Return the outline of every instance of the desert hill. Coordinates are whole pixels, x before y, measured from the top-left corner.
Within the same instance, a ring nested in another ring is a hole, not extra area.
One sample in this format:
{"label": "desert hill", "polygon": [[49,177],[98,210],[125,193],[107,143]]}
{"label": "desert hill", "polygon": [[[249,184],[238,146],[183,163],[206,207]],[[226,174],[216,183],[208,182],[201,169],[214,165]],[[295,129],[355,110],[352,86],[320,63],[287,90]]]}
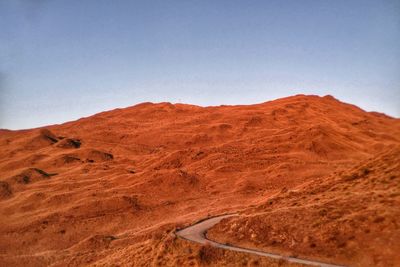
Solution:
{"label": "desert hill", "polygon": [[[371,200],[371,208],[384,217],[385,224],[396,217],[396,209],[388,209],[398,200],[398,180],[379,175],[379,165],[398,178],[396,161],[400,143],[400,120],[377,113],[364,111],[355,106],[343,103],[330,96],[323,97],[299,95],[255,105],[205,107],[181,104],[159,103],[143,103],[132,107],[104,112],[72,122],[35,129],[16,131],[0,130],[0,265],[90,265],[109,265],[114,262],[123,265],[174,265],[181,264],[202,265],[199,248],[181,241],[170,240],[169,235],[174,229],[211,215],[240,210],[266,227],[272,222],[267,219],[274,205],[287,208],[297,202],[299,206],[296,211],[309,220],[314,220],[316,215],[302,206],[302,201],[310,201],[319,209],[326,208],[329,215],[328,194],[334,195],[341,211],[347,211],[355,217],[365,215],[367,224],[376,219],[366,214],[364,195],[368,195],[376,182],[383,197]],[[373,248],[361,249],[356,243],[373,241],[372,234],[354,234],[354,257],[321,238],[313,241],[318,248],[313,250],[305,245],[293,249],[287,240],[276,240],[275,249],[316,257],[352,262],[360,255],[371,257],[380,251]],[[269,236],[260,235],[255,241],[245,232],[240,240],[234,232],[221,236],[218,227],[228,227],[227,221],[214,229],[216,238],[270,249]],[[361,164],[368,164],[368,179],[342,180]],[[342,220],[328,217],[317,220],[334,228]],[[242,255],[230,255],[224,259],[216,258],[214,264],[233,264],[226,259],[246,258]],[[283,212],[276,211],[275,220],[296,220]],[[291,233],[298,240],[302,234],[312,236],[316,229],[304,227],[304,234]],[[325,194],[326,188],[339,187],[346,183],[348,188]],[[389,234],[398,231],[398,224],[392,224],[384,230]],[[270,207],[266,205],[273,195],[282,200]],[[293,200],[292,190],[299,190],[298,200]],[[347,209],[352,200],[358,209]],[[380,229],[375,225],[369,228],[371,233]],[[245,217],[237,219],[239,224],[249,220]],[[381,263],[386,261],[375,258],[371,262]],[[354,188],[358,197],[351,197]],[[282,225],[278,232],[288,230]],[[333,247],[331,254],[325,252]],[[312,194],[310,187],[318,193]]]}

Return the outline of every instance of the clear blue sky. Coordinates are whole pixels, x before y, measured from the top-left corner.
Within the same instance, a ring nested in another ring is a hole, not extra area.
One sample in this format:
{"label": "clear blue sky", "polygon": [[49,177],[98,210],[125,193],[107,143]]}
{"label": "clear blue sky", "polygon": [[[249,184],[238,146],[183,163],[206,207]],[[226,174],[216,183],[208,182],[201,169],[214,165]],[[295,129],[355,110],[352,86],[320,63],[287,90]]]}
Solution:
{"label": "clear blue sky", "polygon": [[21,129],[68,121],[109,109],[128,106],[145,101],[157,102],[166,101],[207,105],[256,103],[300,93],[325,95],[331,94],[343,101],[354,103],[369,111],[380,111],[396,117],[400,117],[400,1],[386,0],[281,0],[257,1],[215,0],[147,1],[1,0],[0,5],[0,128]]}

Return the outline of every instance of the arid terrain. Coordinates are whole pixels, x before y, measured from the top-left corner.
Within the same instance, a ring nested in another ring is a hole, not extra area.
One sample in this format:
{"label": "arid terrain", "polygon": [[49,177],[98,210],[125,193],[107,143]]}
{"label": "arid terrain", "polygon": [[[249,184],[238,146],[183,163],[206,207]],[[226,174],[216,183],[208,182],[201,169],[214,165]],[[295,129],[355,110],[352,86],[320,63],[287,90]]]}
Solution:
{"label": "arid terrain", "polygon": [[224,219],[206,234],[211,240],[288,255],[353,266],[400,266],[400,120],[375,112],[366,112],[355,106],[341,102],[331,96],[312,96],[298,95],[254,105],[203,107],[183,104],[145,103],[122,109],[117,109],[67,123],[20,131],[0,130],[0,266],[261,266],[296,266],[285,262],[199,245],[174,237],[174,231],[204,218],[225,213],[238,212],[239,216]]}

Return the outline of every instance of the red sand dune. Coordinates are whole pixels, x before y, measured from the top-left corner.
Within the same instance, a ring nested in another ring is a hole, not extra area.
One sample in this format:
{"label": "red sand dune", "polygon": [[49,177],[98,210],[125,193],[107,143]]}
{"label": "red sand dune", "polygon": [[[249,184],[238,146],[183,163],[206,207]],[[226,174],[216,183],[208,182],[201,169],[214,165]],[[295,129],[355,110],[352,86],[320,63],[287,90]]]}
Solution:
{"label": "red sand dune", "polygon": [[[165,103],[144,103],[128,108],[109,111],[68,123],[36,129],[16,131],[0,130],[0,266],[85,265],[129,265],[144,266],[265,264],[268,260],[235,253],[204,248],[173,238],[170,234],[174,229],[208,216],[230,211],[243,211],[241,217],[224,221],[210,232],[215,238],[259,248],[351,264],[388,266],[400,263],[395,254],[400,239],[398,218],[399,182],[400,120],[377,113],[363,111],[355,106],[343,103],[330,96],[323,97],[299,95],[255,105],[207,107]],[[237,225],[247,224],[242,231],[226,231],[233,228],[233,221]],[[270,266],[286,264],[269,262]]]}

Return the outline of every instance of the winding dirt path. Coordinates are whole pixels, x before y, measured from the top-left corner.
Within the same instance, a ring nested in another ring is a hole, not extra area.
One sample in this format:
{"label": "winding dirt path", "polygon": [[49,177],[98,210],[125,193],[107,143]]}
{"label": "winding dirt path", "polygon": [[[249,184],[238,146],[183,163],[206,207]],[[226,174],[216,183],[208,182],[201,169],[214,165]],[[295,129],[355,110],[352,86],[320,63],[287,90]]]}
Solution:
{"label": "winding dirt path", "polygon": [[281,259],[285,260],[289,262],[302,264],[306,265],[326,267],[345,267],[341,265],[330,264],[317,261],[310,260],[291,257],[281,255],[272,253],[265,252],[253,249],[249,249],[220,243],[210,240],[206,236],[206,231],[215,225],[215,224],[219,223],[222,219],[234,216],[237,216],[237,214],[231,214],[229,215],[224,215],[218,216],[200,221],[195,224],[185,228],[176,232],[176,235],[181,238],[186,240],[202,244],[208,244],[215,247],[229,250],[253,254],[261,256],[268,257],[276,259]]}

